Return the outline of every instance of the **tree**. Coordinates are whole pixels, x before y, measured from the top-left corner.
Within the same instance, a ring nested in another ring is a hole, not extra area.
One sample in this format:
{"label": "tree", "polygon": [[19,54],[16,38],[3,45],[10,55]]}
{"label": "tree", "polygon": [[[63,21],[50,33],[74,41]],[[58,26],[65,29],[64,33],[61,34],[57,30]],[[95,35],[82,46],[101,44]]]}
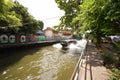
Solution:
{"label": "tree", "polygon": [[91,33],[94,37],[97,42],[96,43],[99,47],[101,43],[101,37],[108,36],[108,35],[112,35],[119,34],[120,28],[120,24],[119,26],[120,22],[119,20],[120,18],[120,9],[119,11],[120,5],[118,4],[120,4],[119,0],[113,1],[115,0],[84,0],[82,5],[80,7],[81,11],[81,15],[80,13],[77,18],[78,18],[79,21],[79,18],[82,24],[82,29],[83,31],[90,30],[91,30]]}
{"label": "tree", "polygon": [[[91,35],[93,36],[96,41],[96,45],[100,46],[101,42],[101,37],[103,37],[111,35],[115,35],[120,33],[120,1],[118,0],[113,1],[115,0],[56,0],[56,4],[57,3],[59,8],[65,11],[65,15],[62,17],[61,18],[61,23],[59,27],[63,26],[66,27],[71,27],[74,32],[78,34],[85,33],[85,31],[89,30],[91,31]],[[63,28],[58,28],[61,29]]]}
{"label": "tree", "polygon": [[[10,10],[14,5],[15,4],[11,1],[13,0],[1,0],[0,3],[0,27],[7,27],[5,26],[15,27],[11,25],[21,25],[21,20],[20,19],[16,17],[16,13],[15,12]],[[17,28],[16,27],[16,29],[17,29]]]}
{"label": "tree", "polygon": [[55,0],[58,5],[58,6],[60,9],[65,11],[65,15],[61,17],[60,21],[61,19],[61,24],[59,25],[59,29],[62,29],[62,27],[66,28],[70,28],[71,26],[72,30],[76,30],[77,27],[79,27],[79,22],[77,26],[77,22],[76,25],[74,25],[72,24],[73,18],[75,18],[78,13],[79,13],[80,9],[79,10],[80,1],[82,0]]}
{"label": "tree", "polygon": [[[120,0],[111,0],[107,1],[107,2],[105,6],[104,11],[106,14],[105,20],[108,22],[109,22],[107,28],[109,29],[109,33],[111,33],[113,35],[120,35]],[[109,26],[110,26],[110,27],[109,28]]]}
{"label": "tree", "polygon": [[84,0],[83,3],[80,8],[81,10],[81,14],[79,16],[80,21],[81,19],[82,29],[83,31],[90,30],[91,30],[91,32],[94,37],[95,40],[96,38],[97,43],[96,41],[96,45],[100,46],[102,34],[101,27],[102,24],[103,26],[102,20],[103,22],[103,16],[105,15],[102,15],[102,8],[105,3],[105,0],[101,0],[103,1],[99,0],[95,1],[97,0]]}
{"label": "tree", "polygon": [[38,20],[38,25],[40,30],[41,28],[41,31],[44,27],[44,25],[43,21]]}
{"label": "tree", "polygon": [[38,31],[36,30],[43,29],[43,22],[42,21],[38,21],[35,19],[34,18],[31,14],[30,16],[30,14],[27,9],[27,8],[20,4],[19,2],[15,1],[15,3],[14,1],[15,5],[12,10],[16,12],[17,16],[17,17],[21,18],[22,22],[22,25],[19,31],[20,33],[29,34],[34,34]]}

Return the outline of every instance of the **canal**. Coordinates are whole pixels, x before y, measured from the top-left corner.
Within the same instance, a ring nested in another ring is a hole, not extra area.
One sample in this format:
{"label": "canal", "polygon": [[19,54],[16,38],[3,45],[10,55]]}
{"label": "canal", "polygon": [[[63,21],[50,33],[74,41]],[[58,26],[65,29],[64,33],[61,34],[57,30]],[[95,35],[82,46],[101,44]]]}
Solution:
{"label": "canal", "polygon": [[25,48],[9,50],[6,49],[6,50],[0,52],[0,80],[70,80],[72,74],[76,64],[79,58],[79,54],[73,52],[77,52],[73,50],[71,54],[71,50],[65,50],[61,49],[61,45],[58,43],[50,46],[37,47],[31,48]]}

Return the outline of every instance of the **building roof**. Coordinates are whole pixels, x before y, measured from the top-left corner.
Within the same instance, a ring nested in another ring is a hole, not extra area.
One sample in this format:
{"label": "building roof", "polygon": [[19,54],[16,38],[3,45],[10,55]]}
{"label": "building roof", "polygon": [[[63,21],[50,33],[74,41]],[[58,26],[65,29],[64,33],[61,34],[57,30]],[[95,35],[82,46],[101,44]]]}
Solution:
{"label": "building roof", "polygon": [[43,34],[45,33],[41,30],[38,30],[37,34]]}
{"label": "building roof", "polygon": [[43,31],[50,30],[54,30],[52,28],[48,27]]}

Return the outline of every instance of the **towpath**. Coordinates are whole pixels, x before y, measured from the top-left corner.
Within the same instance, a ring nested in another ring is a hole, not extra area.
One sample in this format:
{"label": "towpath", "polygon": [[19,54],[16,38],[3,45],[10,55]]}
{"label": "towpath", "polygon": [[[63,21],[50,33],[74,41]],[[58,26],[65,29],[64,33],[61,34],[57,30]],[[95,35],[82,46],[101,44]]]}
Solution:
{"label": "towpath", "polygon": [[95,45],[90,42],[88,42],[88,44],[84,59],[83,58],[83,63],[82,63],[80,71],[79,78],[78,80],[110,80],[109,75],[109,70],[107,69],[103,66],[103,62],[101,58],[100,59],[100,54],[97,53],[97,49],[96,49]]}

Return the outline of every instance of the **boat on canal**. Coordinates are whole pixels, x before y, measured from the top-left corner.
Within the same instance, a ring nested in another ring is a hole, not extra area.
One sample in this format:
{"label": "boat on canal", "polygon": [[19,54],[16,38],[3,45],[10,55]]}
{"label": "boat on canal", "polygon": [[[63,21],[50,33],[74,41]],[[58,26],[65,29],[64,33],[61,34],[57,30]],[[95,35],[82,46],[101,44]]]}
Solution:
{"label": "boat on canal", "polygon": [[67,39],[69,40],[64,40],[60,41],[60,45],[61,44],[63,48],[67,48],[71,43],[76,44],[77,42],[77,40],[75,39]]}
{"label": "boat on canal", "polygon": [[62,49],[64,50],[68,50],[70,54],[71,53],[80,54],[82,50],[83,50],[86,45],[86,40],[84,39],[79,40],[75,39],[71,39],[67,40],[64,40],[59,43],[62,45]]}

